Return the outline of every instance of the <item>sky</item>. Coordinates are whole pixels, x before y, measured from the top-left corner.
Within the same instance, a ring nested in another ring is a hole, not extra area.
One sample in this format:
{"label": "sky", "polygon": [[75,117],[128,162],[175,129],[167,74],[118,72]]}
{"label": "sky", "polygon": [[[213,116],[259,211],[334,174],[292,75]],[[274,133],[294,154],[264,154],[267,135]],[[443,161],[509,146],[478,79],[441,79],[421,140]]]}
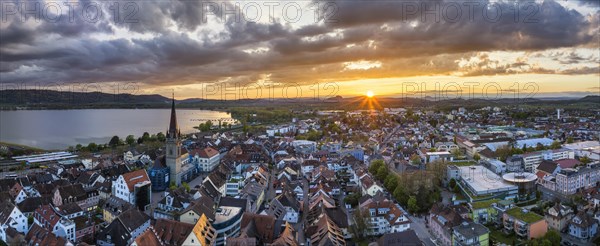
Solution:
{"label": "sky", "polygon": [[109,93],[158,94],[169,96],[174,92],[177,99],[194,98],[240,99],[247,98],[281,98],[350,96],[363,95],[370,91],[379,96],[391,96],[425,94],[453,97],[479,96],[496,97],[582,96],[600,94],[600,1],[589,0],[549,1],[448,1],[365,0],[321,1],[249,1],[167,0],[122,1],[101,0],[33,1],[3,0],[1,4],[0,37],[0,89],[47,89],[67,91],[99,91]]}

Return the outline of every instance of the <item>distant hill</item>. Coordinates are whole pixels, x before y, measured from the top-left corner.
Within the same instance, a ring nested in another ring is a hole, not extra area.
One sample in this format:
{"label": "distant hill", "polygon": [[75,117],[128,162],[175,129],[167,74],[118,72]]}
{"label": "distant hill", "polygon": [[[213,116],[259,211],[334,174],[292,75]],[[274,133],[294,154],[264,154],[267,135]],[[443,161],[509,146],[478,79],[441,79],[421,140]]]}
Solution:
{"label": "distant hill", "polygon": [[[422,98],[404,97],[378,97],[371,99],[364,96],[346,97],[337,96],[328,98],[264,99],[218,100],[210,100],[198,98],[192,98],[177,101],[178,107],[185,108],[224,109],[235,107],[283,107],[291,109],[361,109],[395,107],[439,107],[443,108],[462,107],[474,108],[487,106],[530,105],[536,107],[550,107],[554,105],[561,107],[594,107],[600,103],[600,96],[590,95],[582,98],[563,98],[555,99],[545,98],[519,99],[505,98],[490,100],[478,98],[470,99],[457,98],[440,100],[429,97]],[[171,99],[157,94],[147,95],[113,94],[94,92],[64,92],[48,90],[0,90],[0,109],[61,109],[84,108],[165,108],[170,106]]]}
{"label": "distant hill", "polygon": [[136,107],[165,107],[169,105],[170,99],[157,94],[151,95],[115,94],[102,93],[100,92],[64,92],[49,90],[0,90],[0,105],[4,108],[22,107],[35,108],[92,108],[99,107],[103,108],[110,107],[125,107],[129,108]]}
{"label": "distant hill", "polygon": [[600,103],[600,96],[594,95],[589,95],[587,96],[586,96],[578,100],[578,101],[582,102],[599,103]]}

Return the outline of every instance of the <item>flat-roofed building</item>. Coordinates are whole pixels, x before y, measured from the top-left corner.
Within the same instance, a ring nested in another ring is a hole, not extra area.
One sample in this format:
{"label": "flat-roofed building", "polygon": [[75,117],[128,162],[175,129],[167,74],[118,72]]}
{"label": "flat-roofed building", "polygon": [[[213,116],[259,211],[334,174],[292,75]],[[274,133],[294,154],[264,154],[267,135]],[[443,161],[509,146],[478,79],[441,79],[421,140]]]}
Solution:
{"label": "flat-roofed building", "polygon": [[482,200],[494,198],[515,198],[518,193],[518,187],[505,181],[503,178],[483,166],[463,166],[459,168],[458,166],[460,178],[458,183],[461,187],[466,195],[469,196],[469,200],[472,201]]}

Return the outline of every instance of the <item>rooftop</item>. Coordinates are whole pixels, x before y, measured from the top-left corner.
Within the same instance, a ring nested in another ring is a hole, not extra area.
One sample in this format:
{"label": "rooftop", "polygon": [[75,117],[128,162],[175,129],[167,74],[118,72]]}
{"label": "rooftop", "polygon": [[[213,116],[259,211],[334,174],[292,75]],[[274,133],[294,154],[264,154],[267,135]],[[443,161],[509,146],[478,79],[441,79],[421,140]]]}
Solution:
{"label": "rooftop", "polygon": [[507,214],[517,219],[525,222],[530,224],[544,219],[542,216],[530,211],[526,210],[523,209],[519,207],[516,207],[506,211]]}
{"label": "rooftop", "polygon": [[492,199],[490,200],[475,202],[471,203],[472,208],[475,209],[479,209],[490,208],[493,203],[497,203],[502,200],[498,199]]}
{"label": "rooftop", "polygon": [[240,213],[244,211],[239,207],[222,206],[217,209],[217,213],[215,215],[215,223],[221,223],[227,221],[231,219]]}
{"label": "rooftop", "polygon": [[459,170],[461,178],[469,187],[474,194],[478,196],[489,194],[497,192],[501,192],[513,190],[517,190],[517,187],[504,181],[500,176],[494,173],[488,169],[482,166],[460,166]]}

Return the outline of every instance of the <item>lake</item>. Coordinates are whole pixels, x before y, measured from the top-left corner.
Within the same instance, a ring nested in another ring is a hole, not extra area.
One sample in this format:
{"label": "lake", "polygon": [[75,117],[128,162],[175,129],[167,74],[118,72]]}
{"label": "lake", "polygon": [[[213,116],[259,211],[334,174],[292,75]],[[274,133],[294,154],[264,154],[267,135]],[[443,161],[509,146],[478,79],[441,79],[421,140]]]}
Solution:
{"label": "lake", "polygon": [[[107,143],[113,135],[117,135],[123,139],[128,135],[140,136],[145,132],[152,134],[166,131],[169,125],[170,109],[85,109],[81,110],[32,110],[10,111],[0,111],[0,141],[47,149],[62,149],[79,144],[86,145],[92,142],[99,143]],[[198,125],[204,120],[215,120],[223,118],[231,118],[229,114],[225,112],[205,110],[177,109],[178,124],[182,133],[190,133],[196,131],[193,127]]]}

